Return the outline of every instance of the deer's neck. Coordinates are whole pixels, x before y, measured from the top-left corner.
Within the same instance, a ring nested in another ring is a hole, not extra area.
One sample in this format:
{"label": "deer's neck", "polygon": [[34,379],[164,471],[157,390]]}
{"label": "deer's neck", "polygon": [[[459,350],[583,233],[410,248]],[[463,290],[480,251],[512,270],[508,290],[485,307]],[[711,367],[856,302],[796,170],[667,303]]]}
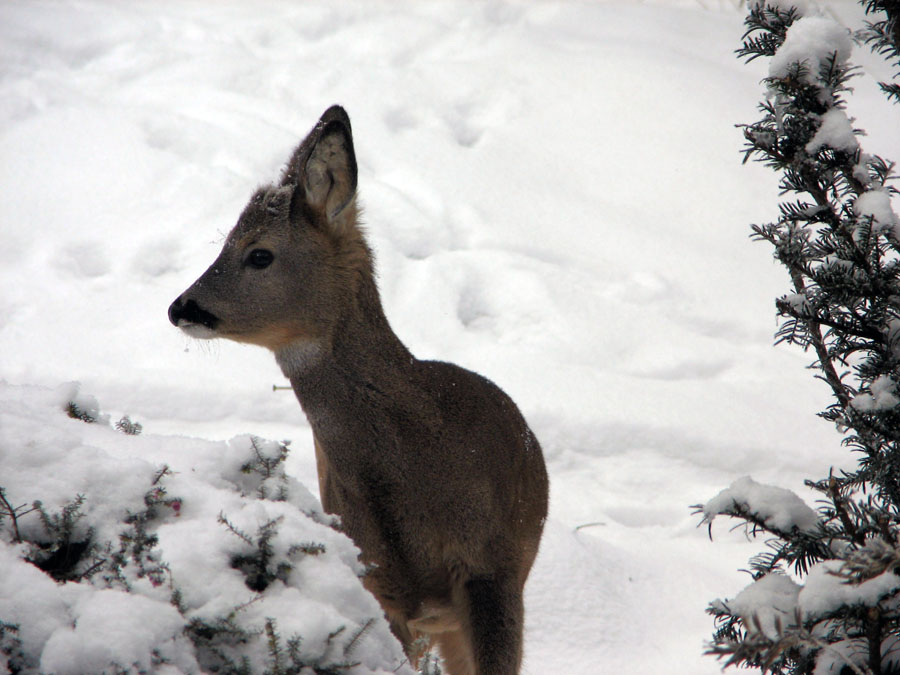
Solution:
{"label": "deer's neck", "polygon": [[299,340],[276,352],[277,360],[318,435],[316,427],[326,419],[333,420],[337,417],[360,415],[373,407],[382,396],[399,401],[414,396],[409,390],[415,359],[392,330],[384,314],[375,281],[366,274],[357,286],[355,295],[335,325],[330,341],[325,345],[320,342]]}

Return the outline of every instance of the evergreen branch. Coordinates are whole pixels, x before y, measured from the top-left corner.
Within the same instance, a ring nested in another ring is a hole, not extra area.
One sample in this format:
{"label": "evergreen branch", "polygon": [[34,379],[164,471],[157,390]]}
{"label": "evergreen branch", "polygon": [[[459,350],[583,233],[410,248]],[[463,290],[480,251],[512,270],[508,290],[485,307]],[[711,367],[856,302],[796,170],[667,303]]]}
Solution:
{"label": "evergreen branch", "polygon": [[[804,532],[795,527],[788,531],[774,526],[746,505],[735,500],[727,511],[716,513],[739,521],[732,529],[736,529],[742,525],[748,529],[748,536],[757,537],[761,531],[776,537],[765,543],[772,549],[772,553],[762,553],[751,560],[751,565],[756,571],[751,573],[752,577],[757,578],[774,570],[783,561],[793,565],[798,573],[806,573],[811,565],[817,562],[836,557],[825,537],[816,534]],[[708,524],[710,538],[712,539],[711,527],[713,518],[705,517],[703,521]],[[703,512],[703,506],[699,505],[695,507],[695,513]]]}
{"label": "evergreen branch", "polygon": [[[705,653],[720,658],[729,657],[722,668],[734,665],[759,668],[764,672],[781,673],[784,666],[795,665],[790,672],[811,673],[816,661],[816,652],[827,652],[835,658],[856,675],[875,675],[882,672],[878,661],[878,669],[872,669],[871,662],[860,667],[816,632],[820,622],[803,619],[799,609],[795,609],[793,621],[786,626],[779,616],[774,617],[775,638],[769,637],[764,629],[758,614],[753,613],[745,632],[739,632],[732,626],[733,635],[724,635],[709,646]],[[741,617],[730,616],[732,622],[745,623]]]}
{"label": "evergreen branch", "polygon": [[[896,67],[900,69],[900,2],[896,0],[868,0],[862,3],[865,7],[866,14],[872,14],[878,12],[884,12],[886,18],[873,22],[866,22],[866,29],[862,32],[865,42],[870,45],[872,51],[879,54]],[[900,84],[880,82],[879,86],[886,95],[889,101],[896,103],[900,102]]]}
{"label": "evergreen branch", "polygon": [[253,539],[247,534],[234,525],[225,517],[224,512],[220,512],[217,520],[219,524],[225,525],[226,529],[252,547],[254,544]]}
{"label": "evergreen branch", "polygon": [[[788,302],[779,299],[776,303],[779,312],[807,324],[815,324],[819,326],[826,326],[830,328],[855,337],[868,340],[875,344],[883,339],[882,333],[862,325],[855,325],[842,322],[826,316],[807,314],[796,309]],[[867,345],[862,348],[871,348],[871,345]]]}
{"label": "evergreen branch", "polygon": [[155,486],[165,477],[172,475],[172,472],[169,466],[166,464],[160,469],[155,474],[151,484]]}
{"label": "evergreen branch", "polygon": [[879,86],[886,95],[889,100],[892,100],[896,103],[900,103],[900,84],[880,82]]}
{"label": "evergreen branch", "polygon": [[104,565],[108,562],[106,558],[96,559],[93,565],[92,565],[79,575],[79,579],[88,579]]}
{"label": "evergreen branch", "polygon": [[748,506],[736,500],[734,500],[729,511],[717,514],[722,515],[744,521],[746,525],[750,526],[749,534],[755,537],[761,531],[773,535],[779,539],[785,541],[790,541],[795,532],[783,530],[767,523],[766,519],[755,512],[751,511]]}
{"label": "evergreen branch", "polygon": [[828,486],[828,493],[834,506],[836,513],[846,532],[850,534],[852,540],[859,546],[865,546],[865,537],[858,531],[847,513],[845,500],[841,494],[837,482],[832,473],[829,475]]}
{"label": "evergreen branch", "polygon": [[369,618],[354,634],[348,643],[344,646],[344,651],[347,656],[351,655],[362,638],[371,628],[375,622],[375,618]]}
{"label": "evergreen branch", "polygon": [[[817,320],[804,321],[809,338],[819,360],[819,364],[825,379],[837,399],[843,408],[847,408],[850,404],[850,399],[835,369],[834,364],[829,354],[821,331],[820,324]],[[795,291],[801,294],[805,293],[806,288],[804,280],[801,274],[792,269],[790,271]]]}

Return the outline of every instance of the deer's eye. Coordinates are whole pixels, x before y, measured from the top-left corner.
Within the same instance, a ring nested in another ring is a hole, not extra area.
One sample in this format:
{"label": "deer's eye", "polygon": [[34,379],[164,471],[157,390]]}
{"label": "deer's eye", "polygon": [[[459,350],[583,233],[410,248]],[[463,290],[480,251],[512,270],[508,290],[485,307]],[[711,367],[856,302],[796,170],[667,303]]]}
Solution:
{"label": "deer's eye", "polygon": [[263,269],[270,265],[274,259],[274,256],[272,252],[265,249],[255,249],[250,252],[245,262],[250,266],[257,269]]}

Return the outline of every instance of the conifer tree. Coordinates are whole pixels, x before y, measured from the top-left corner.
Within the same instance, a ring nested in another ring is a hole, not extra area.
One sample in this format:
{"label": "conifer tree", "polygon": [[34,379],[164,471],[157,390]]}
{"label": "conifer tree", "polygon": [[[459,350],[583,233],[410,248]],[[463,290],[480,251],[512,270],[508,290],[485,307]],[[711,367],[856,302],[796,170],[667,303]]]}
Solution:
{"label": "conifer tree", "polygon": [[[752,534],[767,536],[767,549],[749,562],[753,583],[732,600],[717,600],[709,606],[717,625],[709,651],[731,665],[754,667],[773,673],[900,673],[900,221],[892,209],[891,162],[863,151],[845,107],[849,81],[856,73],[849,60],[852,44],[849,32],[825,16],[803,16],[800,9],[782,3],[750,5],[740,58],[769,58],[766,99],[760,106],[761,120],[741,126],[746,140],[745,160],[760,161],[779,173],[782,195],[777,222],[752,226],[753,238],[772,245],[775,258],[786,268],[792,288],[775,302],[781,322],[775,340],[799,346],[814,356],[812,367],[834,397],[820,416],[836,425],[844,444],[854,452],[855,465],[806,484],[818,494],[818,514],[791,493],[743,479],[700,508],[709,525],[718,514],[742,521]],[[887,18],[869,23],[862,37],[900,69],[896,0],[864,1],[869,13],[884,12]],[[881,83],[887,97],[899,98],[898,84]]]}

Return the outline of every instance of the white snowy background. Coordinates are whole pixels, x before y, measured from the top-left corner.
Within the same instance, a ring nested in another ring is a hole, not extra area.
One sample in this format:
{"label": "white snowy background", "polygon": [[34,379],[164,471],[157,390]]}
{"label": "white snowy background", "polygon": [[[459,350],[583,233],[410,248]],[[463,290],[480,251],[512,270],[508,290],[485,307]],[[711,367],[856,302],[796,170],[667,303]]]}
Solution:
{"label": "white snowy background", "polygon": [[[226,558],[239,542],[215,520],[220,511],[249,529],[282,514],[284,546],[306,539],[327,542],[329,561],[311,557],[242,614],[249,624],[276,615],[285,636],[362,622],[378,610],[357,588],[351,546],[300,512],[314,510],[317,489],[310,431],[292,393],[271,389],[285,383],[270,353],[247,346],[191,343],[167,322],[166,308],[211,262],[250,193],[275,177],[297,143],[330,103],[343,103],[353,120],[362,201],[386,310],[396,331],[418,357],[451,360],[492,378],[518,402],[543,445],[551,479],[551,506],[542,548],[527,588],[526,673],[716,673],[720,666],[701,652],[713,626],[703,609],[715,598],[735,597],[750,580],[738,571],[762,547],[717,520],[712,543],[690,508],[744,476],[793,490],[814,506],[802,482],[853,461],[833,429],[814,415],[828,403],[828,393],[805,368],[812,357],[772,345],[775,297],[789,289],[767,246],[749,241],[749,224],[776,218],[776,174],[758,165],[741,166],[739,123],[755,121],[767,64],[737,61],[744,9],[725,1],[620,2],[314,1],[0,1],[0,484],[16,504],[42,499],[51,511],[83,492],[88,520],[111,522],[139,506],[155,470],[167,463],[175,472],[166,488],[184,503],[159,526],[160,550],[194,615],[213,616],[253,597]],[[165,588],[143,587],[134,594],[54,583],[25,562],[5,531],[0,548],[0,620],[22,624],[22,641],[39,651],[44,672],[89,672],[109,661],[148,668],[152,646],[165,643],[166,672],[191,672],[196,666]],[[896,112],[877,90],[875,79],[891,75],[864,47],[850,57],[863,67],[849,106],[868,151],[900,159]],[[250,435],[291,440],[289,503],[256,500],[239,473]],[[144,426],[138,438],[66,418],[61,407],[77,388],[114,421],[126,413]],[[368,631],[361,652],[371,670],[397,668],[397,650],[381,622]],[[863,10],[849,1],[833,1],[825,11],[849,27],[860,27]]]}

